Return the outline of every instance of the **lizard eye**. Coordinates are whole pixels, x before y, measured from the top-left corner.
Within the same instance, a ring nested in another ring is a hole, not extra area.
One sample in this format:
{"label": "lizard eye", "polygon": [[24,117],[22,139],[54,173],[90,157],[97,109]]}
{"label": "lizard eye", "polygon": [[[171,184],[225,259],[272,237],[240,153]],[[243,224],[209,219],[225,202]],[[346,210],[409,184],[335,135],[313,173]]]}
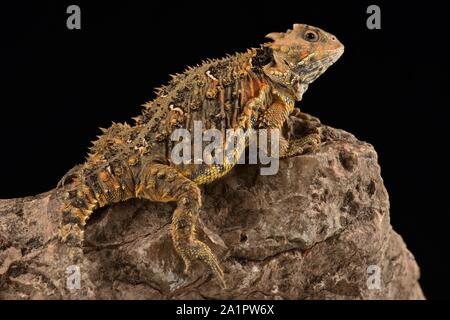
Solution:
{"label": "lizard eye", "polygon": [[314,42],[318,41],[319,37],[318,33],[314,31],[310,30],[308,31],[306,31],[304,35],[304,39],[310,42]]}

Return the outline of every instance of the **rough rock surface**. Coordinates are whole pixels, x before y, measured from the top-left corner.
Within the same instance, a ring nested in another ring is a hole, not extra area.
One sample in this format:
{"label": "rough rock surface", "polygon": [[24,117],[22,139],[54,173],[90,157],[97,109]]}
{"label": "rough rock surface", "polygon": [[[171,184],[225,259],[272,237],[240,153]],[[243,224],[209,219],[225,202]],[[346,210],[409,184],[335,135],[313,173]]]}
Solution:
{"label": "rough rock surface", "polygon": [[[67,289],[67,277],[72,278],[66,269],[70,262],[64,253],[66,249],[57,239],[62,193],[54,190],[40,195],[20,199],[0,200],[0,299],[292,299],[424,299],[419,283],[419,268],[400,236],[393,231],[389,221],[389,202],[377,162],[377,155],[372,146],[341,130],[323,126],[321,130],[324,142],[319,148],[311,153],[280,161],[279,173],[274,176],[261,176],[257,165],[241,165],[225,178],[204,188],[204,203],[201,214],[202,224],[199,237],[207,242],[221,260],[228,286],[226,290],[221,289],[217,281],[207,274],[201,264],[194,265],[192,274],[184,276],[182,260],[175,254],[169,234],[173,205],[134,200],[98,210],[87,226],[84,260],[80,266],[81,276],[81,289]],[[303,121],[292,117],[288,130],[295,135],[305,128]],[[377,282],[370,282],[371,265],[375,265],[380,275],[379,289],[368,286],[368,281],[376,286]]]}

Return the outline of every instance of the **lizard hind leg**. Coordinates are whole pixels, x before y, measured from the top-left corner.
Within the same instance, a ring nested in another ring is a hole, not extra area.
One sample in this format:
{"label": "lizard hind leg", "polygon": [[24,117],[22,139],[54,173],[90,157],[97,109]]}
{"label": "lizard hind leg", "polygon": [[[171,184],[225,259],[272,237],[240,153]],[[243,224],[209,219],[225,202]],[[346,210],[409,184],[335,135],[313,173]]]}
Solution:
{"label": "lizard hind leg", "polygon": [[201,205],[201,193],[197,184],[180,173],[174,168],[160,164],[151,164],[143,169],[140,181],[137,188],[136,196],[144,198],[149,200],[162,202],[175,201],[177,205],[172,218],[171,231],[172,240],[176,251],[184,261],[185,267],[185,272],[189,271],[191,263],[197,260],[203,263],[218,279],[223,287],[225,287],[224,275],[217,259],[211,250],[207,245],[196,238],[196,227],[199,215],[199,209]]}

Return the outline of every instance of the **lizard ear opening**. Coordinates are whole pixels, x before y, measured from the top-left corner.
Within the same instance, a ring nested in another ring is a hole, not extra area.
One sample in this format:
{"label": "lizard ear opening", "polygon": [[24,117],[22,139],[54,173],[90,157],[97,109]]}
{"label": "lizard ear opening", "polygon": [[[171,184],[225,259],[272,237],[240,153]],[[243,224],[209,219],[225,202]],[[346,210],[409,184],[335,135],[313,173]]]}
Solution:
{"label": "lizard ear opening", "polygon": [[262,47],[256,50],[256,54],[252,59],[252,65],[256,67],[262,67],[272,62],[273,60],[273,53],[272,48],[265,46]]}

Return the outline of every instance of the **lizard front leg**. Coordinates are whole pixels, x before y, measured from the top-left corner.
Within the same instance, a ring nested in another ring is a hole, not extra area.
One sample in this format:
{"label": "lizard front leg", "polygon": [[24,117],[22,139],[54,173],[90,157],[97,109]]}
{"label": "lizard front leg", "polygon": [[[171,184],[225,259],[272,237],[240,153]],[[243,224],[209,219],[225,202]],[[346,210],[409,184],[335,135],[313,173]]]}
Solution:
{"label": "lizard front leg", "polygon": [[[281,130],[281,128],[290,114],[294,113],[295,116],[300,115],[302,119],[309,120],[313,120],[313,117],[299,111],[293,111],[296,110],[292,104],[287,103],[281,99],[276,99],[265,111],[259,119],[259,127],[268,130],[268,137],[271,137],[270,130],[275,129]],[[279,158],[285,158],[300,155],[306,151],[314,148],[318,146],[321,140],[319,134],[315,132],[294,140],[288,140],[280,134],[279,139]]]}
{"label": "lizard front leg", "polygon": [[217,259],[209,247],[204,243],[197,239],[196,234],[196,228],[199,216],[199,209],[201,205],[201,193],[199,187],[195,182],[179,173],[175,168],[161,164],[149,164],[143,168],[139,180],[136,191],[136,197],[161,202],[175,201],[178,205],[173,214],[171,229],[171,235],[175,250],[180,255],[184,262],[185,266],[185,272],[188,272],[193,261],[198,260],[202,262],[218,279],[223,287],[225,287],[224,275]]}

